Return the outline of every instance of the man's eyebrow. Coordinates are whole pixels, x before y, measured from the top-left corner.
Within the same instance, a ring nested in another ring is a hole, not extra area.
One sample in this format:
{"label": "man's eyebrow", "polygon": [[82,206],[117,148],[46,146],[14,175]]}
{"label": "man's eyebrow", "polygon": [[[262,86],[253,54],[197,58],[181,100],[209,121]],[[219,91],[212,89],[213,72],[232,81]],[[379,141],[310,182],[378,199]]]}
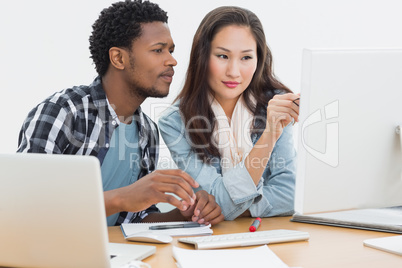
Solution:
{"label": "man's eyebrow", "polygon": [[155,43],[150,46],[160,46],[160,45],[165,47],[166,45],[167,47],[167,43],[161,42],[157,42],[159,43]]}
{"label": "man's eyebrow", "polygon": [[[157,43],[156,43],[152,45],[151,46],[151,47],[155,46],[159,46],[166,47],[168,46],[168,43],[163,42],[159,42]],[[175,44],[174,43],[171,47],[171,48],[175,48]]]}
{"label": "man's eyebrow", "polygon": [[[223,47],[217,47],[217,49],[220,49],[226,52],[232,52],[230,50]],[[240,52],[244,53],[255,51],[252,49],[247,49]]]}

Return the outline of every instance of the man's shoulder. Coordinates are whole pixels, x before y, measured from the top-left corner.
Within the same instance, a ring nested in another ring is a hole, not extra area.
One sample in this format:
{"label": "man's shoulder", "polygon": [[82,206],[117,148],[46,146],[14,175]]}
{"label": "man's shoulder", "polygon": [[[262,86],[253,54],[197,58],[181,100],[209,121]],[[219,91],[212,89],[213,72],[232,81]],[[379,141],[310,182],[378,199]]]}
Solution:
{"label": "man's shoulder", "polygon": [[74,109],[73,107],[78,107],[80,106],[90,108],[94,102],[99,102],[99,100],[106,100],[106,96],[102,89],[98,89],[101,85],[97,78],[93,83],[89,85],[79,85],[64,89],[60,91],[56,92],[44,100],[41,104],[48,104],[55,105],[61,108]]}
{"label": "man's shoulder", "polygon": [[62,106],[68,105],[69,106],[72,104],[81,103],[86,99],[90,99],[90,88],[87,86],[81,85],[79,86],[74,86],[70,88],[65,89],[55,93],[48,98],[47,101],[58,104]]}

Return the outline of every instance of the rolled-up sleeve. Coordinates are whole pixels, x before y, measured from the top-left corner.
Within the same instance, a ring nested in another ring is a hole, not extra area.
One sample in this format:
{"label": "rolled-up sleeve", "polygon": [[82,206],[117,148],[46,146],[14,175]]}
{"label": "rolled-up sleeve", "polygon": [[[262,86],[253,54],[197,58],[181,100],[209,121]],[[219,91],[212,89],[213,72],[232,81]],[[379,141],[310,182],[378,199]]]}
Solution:
{"label": "rolled-up sleeve", "polygon": [[260,202],[253,204],[250,208],[251,215],[254,217],[260,217],[283,216],[292,215],[294,211],[294,195],[296,172],[296,154],[293,137],[293,125],[288,125],[284,130],[282,134],[276,143],[267,166],[263,175],[264,180],[263,185],[263,196]]}

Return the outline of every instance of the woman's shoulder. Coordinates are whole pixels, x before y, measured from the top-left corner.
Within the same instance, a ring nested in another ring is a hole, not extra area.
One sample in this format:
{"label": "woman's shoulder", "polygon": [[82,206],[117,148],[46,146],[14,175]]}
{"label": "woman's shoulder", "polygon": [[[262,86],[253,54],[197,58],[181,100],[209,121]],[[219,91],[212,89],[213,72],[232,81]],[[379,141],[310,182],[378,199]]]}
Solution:
{"label": "woman's shoulder", "polygon": [[166,125],[166,124],[170,125],[174,124],[172,125],[182,124],[182,120],[179,107],[180,101],[177,101],[171,105],[164,111],[162,113],[158,121],[158,124],[161,125]]}

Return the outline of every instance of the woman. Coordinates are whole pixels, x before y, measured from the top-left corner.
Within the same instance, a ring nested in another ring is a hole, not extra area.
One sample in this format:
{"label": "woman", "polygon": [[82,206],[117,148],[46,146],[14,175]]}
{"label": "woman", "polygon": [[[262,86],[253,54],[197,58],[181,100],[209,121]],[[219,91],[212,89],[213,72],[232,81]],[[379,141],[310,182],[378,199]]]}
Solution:
{"label": "woman", "polygon": [[[219,7],[206,15],[195,34],[185,83],[174,104],[165,111],[159,122],[162,136],[179,168],[186,171],[200,184],[200,188],[215,196],[217,202],[221,207],[226,220],[232,220],[240,216],[266,217],[293,214],[295,174],[295,153],[292,134],[292,124],[298,121],[298,105],[299,95],[294,94],[276,79],[272,71],[272,57],[267,45],[261,22],[252,11],[237,7]],[[195,219],[202,223],[204,219]]]}

